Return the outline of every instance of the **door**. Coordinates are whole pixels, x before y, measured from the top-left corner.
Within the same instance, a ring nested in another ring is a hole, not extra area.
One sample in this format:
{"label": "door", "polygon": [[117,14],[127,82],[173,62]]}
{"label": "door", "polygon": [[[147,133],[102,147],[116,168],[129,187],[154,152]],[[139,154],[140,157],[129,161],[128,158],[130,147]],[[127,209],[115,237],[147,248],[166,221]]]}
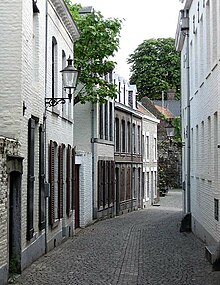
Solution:
{"label": "door", "polygon": [[9,202],[9,272],[12,274],[21,272],[21,177],[22,177],[21,173],[14,171],[10,173],[10,177],[9,179],[10,183]]}
{"label": "door", "polygon": [[74,175],[75,173],[74,184],[74,195],[75,211],[75,228],[79,228],[80,224],[80,213],[79,196],[79,167],[80,167],[79,165],[75,165],[75,171]]}

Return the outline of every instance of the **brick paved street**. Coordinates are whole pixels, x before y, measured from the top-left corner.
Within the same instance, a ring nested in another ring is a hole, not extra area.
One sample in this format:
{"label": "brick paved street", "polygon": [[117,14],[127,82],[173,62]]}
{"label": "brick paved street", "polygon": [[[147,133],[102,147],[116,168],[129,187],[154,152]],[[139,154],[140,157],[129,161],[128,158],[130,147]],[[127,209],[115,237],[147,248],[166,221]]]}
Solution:
{"label": "brick paved street", "polygon": [[182,214],[181,209],[181,192],[177,191],[170,191],[166,197],[162,197],[160,202],[161,206],[156,206],[99,222],[79,232],[76,236],[41,258],[30,267],[24,271],[15,284],[32,285],[46,284],[61,285],[77,284],[84,285],[90,284],[121,285],[127,284],[156,285],[220,285],[220,272],[213,272],[212,267],[205,258],[204,245],[190,233],[180,233],[179,231]]}

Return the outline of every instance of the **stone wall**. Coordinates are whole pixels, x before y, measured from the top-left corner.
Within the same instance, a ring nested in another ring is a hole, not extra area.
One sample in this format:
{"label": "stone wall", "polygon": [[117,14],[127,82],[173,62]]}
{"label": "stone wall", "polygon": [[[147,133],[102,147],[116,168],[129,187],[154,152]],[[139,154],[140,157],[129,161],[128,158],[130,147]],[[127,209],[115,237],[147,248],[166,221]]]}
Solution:
{"label": "stone wall", "polygon": [[0,175],[0,234],[0,284],[5,284],[8,276],[8,230],[9,208],[9,186],[8,180],[7,157],[9,155],[14,155],[18,156],[19,154],[20,145],[17,140],[11,139],[4,137],[0,137],[0,170],[1,168]]}

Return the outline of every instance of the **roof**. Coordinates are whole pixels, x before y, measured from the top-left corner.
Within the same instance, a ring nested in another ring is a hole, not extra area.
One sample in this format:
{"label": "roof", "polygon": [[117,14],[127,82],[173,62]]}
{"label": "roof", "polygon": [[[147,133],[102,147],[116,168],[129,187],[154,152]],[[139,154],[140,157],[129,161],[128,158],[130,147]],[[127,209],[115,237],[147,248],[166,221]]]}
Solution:
{"label": "roof", "polygon": [[150,99],[147,97],[143,97],[141,100],[142,105],[151,113],[157,118],[159,119],[161,118],[161,114]]}
{"label": "roof", "polygon": [[148,110],[143,106],[141,102],[137,101],[137,111],[138,111],[145,115],[145,119],[146,118],[150,120],[157,121],[158,124],[159,122],[159,120],[155,117],[157,116],[155,116]]}
{"label": "roof", "polygon": [[167,118],[174,118],[175,117],[167,108],[157,105],[155,105],[155,106],[159,112]]}
{"label": "roof", "polygon": [[[180,104],[180,100],[164,100],[163,103],[164,108],[170,112],[175,117],[180,117],[180,109],[181,111]],[[155,106],[156,105],[162,107],[162,100],[154,100],[151,102],[153,102]]]}

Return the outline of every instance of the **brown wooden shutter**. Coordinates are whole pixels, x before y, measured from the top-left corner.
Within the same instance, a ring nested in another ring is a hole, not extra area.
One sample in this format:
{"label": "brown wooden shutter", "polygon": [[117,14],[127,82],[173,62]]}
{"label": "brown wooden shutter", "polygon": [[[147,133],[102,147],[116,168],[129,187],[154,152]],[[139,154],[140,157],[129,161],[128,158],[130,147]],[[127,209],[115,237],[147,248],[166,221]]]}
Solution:
{"label": "brown wooden shutter", "polygon": [[109,202],[109,196],[110,186],[110,182],[109,171],[110,173],[109,161],[105,161],[105,206],[108,207],[110,203]]}
{"label": "brown wooden shutter", "polygon": [[71,208],[73,211],[75,202],[74,199],[75,196],[74,189],[76,176],[75,178],[75,146],[72,150],[72,181],[71,185],[72,189],[70,190],[72,190],[71,194],[72,192]]}
{"label": "brown wooden shutter", "polygon": [[102,175],[103,167],[102,162],[100,159],[98,162],[98,209],[102,206],[103,196],[102,198],[103,192],[102,193],[103,186]]}
{"label": "brown wooden shutter", "polygon": [[40,124],[39,133],[39,229],[41,230],[45,228],[45,197],[44,193],[45,189],[44,188],[45,178],[45,174],[44,155],[45,135],[45,131],[42,124],[41,126]]}
{"label": "brown wooden shutter", "polygon": [[55,202],[55,195],[54,182],[55,168],[54,161],[55,149],[54,142],[52,141],[50,141],[49,152],[49,175],[50,191],[49,208],[49,221],[51,225],[54,223],[55,219],[55,210],[54,206]]}
{"label": "brown wooden shutter", "polygon": [[66,212],[68,217],[70,214],[70,210],[71,202],[70,198],[71,184],[71,166],[70,168],[71,164],[71,147],[72,146],[68,145],[67,150],[66,168]]}
{"label": "brown wooden shutter", "polygon": [[121,185],[120,190],[120,200],[122,203],[125,199],[125,169],[126,168],[122,167],[121,172],[120,183],[121,181],[120,185],[121,183],[120,187]]}
{"label": "brown wooden shutter", "polygon": [[33,224],[34,204],[34,183],[35,179],[34,174],[34,159],[35,131],[35,120],[31,117],[28,122],[28,173],[27,194],[27,239],[29,240],[33,237],[34,229]]}
{"label": "brown wooden shutter", "polygon": [[110,161],[110,170],[111,168],[110,175],[110,199],[111,203],[114,203],[115,193],[115,163],[114,161]]}
{"label": "brown wooden shutter", "polygon": [[129,166],[127,170],[126,183],[126,198],[127,200],[131,199],[131,169]]}
{"label": "brown wooden shutter", "polygon": [[59,219],[63,217],[63,146],[61,145],[59,146],[58,157],[58,217]]}

